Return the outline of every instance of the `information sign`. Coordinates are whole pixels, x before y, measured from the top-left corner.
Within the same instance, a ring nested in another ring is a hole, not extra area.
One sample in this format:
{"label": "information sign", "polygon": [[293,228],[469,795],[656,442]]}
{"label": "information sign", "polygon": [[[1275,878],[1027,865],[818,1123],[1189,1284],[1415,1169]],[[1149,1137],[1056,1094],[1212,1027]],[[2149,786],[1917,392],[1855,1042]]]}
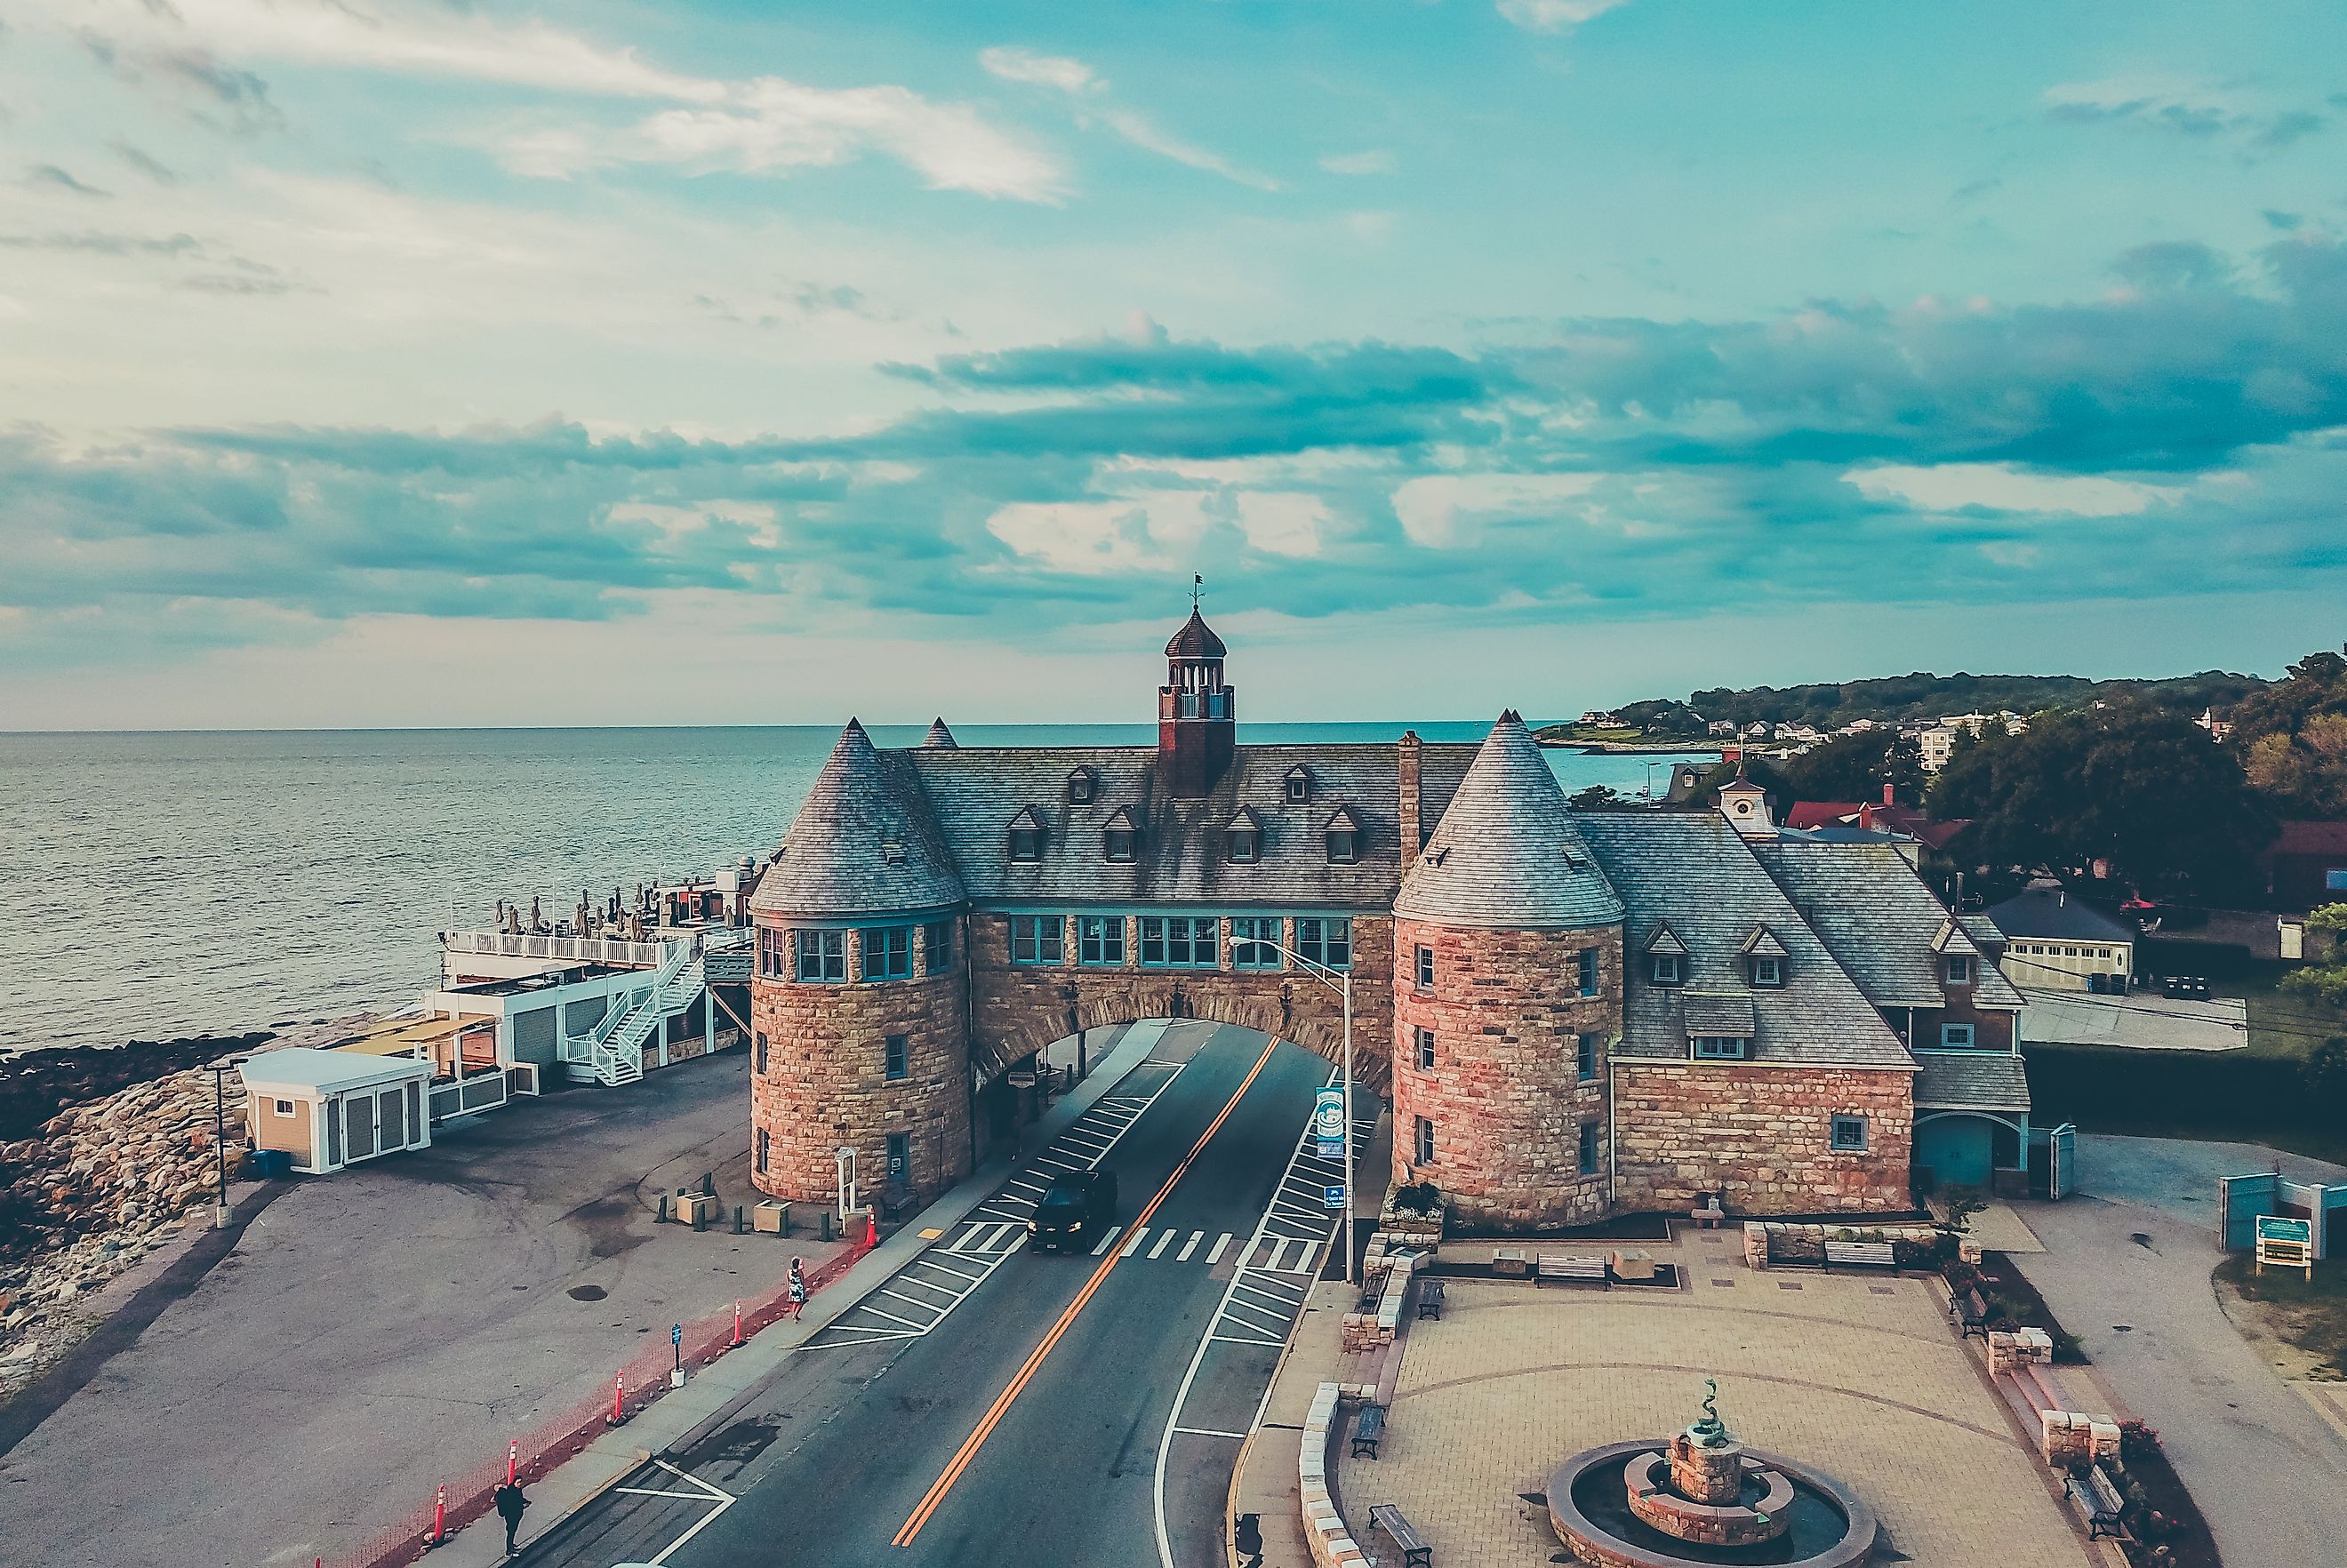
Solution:
{"label": "information sign", "polygon": [[1345,1188],[1340,1183],[1324,1185],[1324,1204],[1330,1212],[1341,1211],[1345,1205]]}
{"label": "information sign", "polygon": [[2302,1268],[2311,1283],[2312,1257],[2312,1224],[2310,1219],[2261,1214],[2255,1218],[2255,1264],[2260,1274],[2269,1263],[2280,1267]]}

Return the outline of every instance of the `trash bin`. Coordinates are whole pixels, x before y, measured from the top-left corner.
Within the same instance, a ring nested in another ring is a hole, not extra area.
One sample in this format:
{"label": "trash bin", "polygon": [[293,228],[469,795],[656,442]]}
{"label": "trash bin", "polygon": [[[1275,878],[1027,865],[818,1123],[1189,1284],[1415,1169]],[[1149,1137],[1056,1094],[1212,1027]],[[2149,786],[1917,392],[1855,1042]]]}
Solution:
{"label": "trash bin", "polygon": [[279,1149],[251,1150],[247,1157],[248,1169],[254,1179],[266,1180],[285,1178],[292,1173],[291,1152]]}

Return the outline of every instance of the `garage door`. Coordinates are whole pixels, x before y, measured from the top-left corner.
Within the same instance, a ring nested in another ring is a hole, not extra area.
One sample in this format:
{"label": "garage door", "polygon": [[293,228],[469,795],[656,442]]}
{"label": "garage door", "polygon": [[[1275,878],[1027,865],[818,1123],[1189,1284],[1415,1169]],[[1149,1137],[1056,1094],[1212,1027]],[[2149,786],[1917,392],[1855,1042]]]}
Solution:
{"label": "garage door", "polygon": [[1915,1163],[1930,1169],[1936,1187],[1968,1186],[1988,1190],[1992,1180],[1993,1124],[1983,1119],[1969,1116],[1949,1116],[1923,1122],[1917,1126]]}

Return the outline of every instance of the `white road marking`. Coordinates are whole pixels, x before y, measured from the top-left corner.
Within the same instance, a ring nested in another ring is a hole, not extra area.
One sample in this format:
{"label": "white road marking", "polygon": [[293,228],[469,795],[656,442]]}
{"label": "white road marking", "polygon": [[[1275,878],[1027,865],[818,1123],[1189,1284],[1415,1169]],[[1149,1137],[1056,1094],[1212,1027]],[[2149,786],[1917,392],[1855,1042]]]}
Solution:
{"label": "white road marking", "polygon": [[1209,1253],[1206,1261],[1209,1266],[1218,1264],[1234,1239],[1232,1234],[1226,1232],[1222,1234]]}
{"label": "white road marking", "polygon": [[907,1296],[885,1285],[876,1288],[873,1294],[888,1296],[918,1310],[923,1310],[935,1314],[943,1310],[935,1303],[925,1301],[919,1298]]}
{"label": "white road marking", "polygon": [[1131,1258],[1138,1249],[1147,1232],[1147,1226],[1136,1226],[1129,1234],[1129,1238],[1120,1255],[1124,1258]]}
{"label": "white road marking", "polygon": [[969,1229],[949,1250],[969,1251],[978,1237],[987,1228],[982,1225],[974,1223],[970,1225]]}
{"label": "white road marking", "polygon": [[1187,1263],[1204,1238],[1204,1231],[1194,1231],[1177,1256],[1176,1262]]}
{"label": "white road marking", "polygon": [[921,1323],[903,1317],[874,1306],[867,1302],[860,1303],[856,1310],[866,1312],[898,1324],[918,1333],[924,1327]]}
{"label": "white road marking", "polygon": [[663,1568],[669,1556],[682,1548],[730,1508],[736,1500],[733,1495],[662,1460],[655,1459],[651,1462],[700,1490],[701,1500],[715,1504],[709,1512],[660,1551],[645,1561],[650,1568]]}
{"label": "white road marking", "polygon": [[1216,1333],[1206,1337],[1205,1343],[1228,1343],[1277,1348],[1285,1343],[1284,1338],[1267,1338]]}
{"label": "white road marking", "polygon": [[704,1502],[711,1501],[705,1493],[679,1491],[650,1488],[619,1486],[611,1489],[614,1492],[631,1495],[648,1496]]}
{"label": "white road marking", "polygon": [[1169,1228],[1161,1232],[1155,1244],[1147,1255],[1149,1259],[1153,1261],[1163,1255],[1171,1242],[1179,1235],[1178,1228]]}
{"label": "white road marking", "polygon": [[1092,1250],[1092,1255],[1098,1256],[1103,1255],[1122,1233],[1122,1227],[1118,1225],[1111,1227]]}

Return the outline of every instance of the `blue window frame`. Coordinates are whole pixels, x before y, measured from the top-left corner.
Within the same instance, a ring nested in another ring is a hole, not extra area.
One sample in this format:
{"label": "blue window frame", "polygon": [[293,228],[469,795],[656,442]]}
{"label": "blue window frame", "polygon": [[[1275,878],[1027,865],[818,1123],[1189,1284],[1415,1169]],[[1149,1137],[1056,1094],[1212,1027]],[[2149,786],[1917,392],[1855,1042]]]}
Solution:
{"label": "blue window frame", "polygon": [[794,932],[796,979],[802,982],[825,983],[844,981],[846,978],[846,931],[840,930],[800,929]]}
{"label": "blue window frame", "polygon": [[1010,917],[1011,961],[1018,965],[1055,965],[1062,963],[1065,917],[1058,915],[1042,916],[1015,916]]}
{"label": "blue window frame", "polygon": [[1085,967],[1122,968],[1124,964],[1126,946],[1125,919],[1121,916],[1087,916],[1079,917],[1079,962]]}
{"label": "blue window frame", "polygon": [[1430,990],[1434,983],[1434,955],[1431,948],[1419,946],[1414,948],[1414,986],[1418,990]]}
{"label": "blue window frame", "polygon": [[907,1080],[909,1076],[909,1061],[908,1038],[902,1034],[892,1034],[886,1037],[884,1053],[884,1071],[886,1079],[892,1081]]}
{"label": "blue window frame", "polygon": [[1599,1173],[1599,1124],[1594,1122],[1583,1122],[1578,1126],[1578,1163],[1579,1173],[1583,1176],[1592,1176]]}
{"label": "blue window frame", "polygon": [[1285,959],[1278,947],[1282,934],[1282,920],[1276,917],[1235,917],[1232,921],[1233,968],[1243,970],[1276,970],[1284,968]]}
{"label": "blue window frame", "polygon": [[1869,1127],[1866,1116],[1852,1114],[1837,1114],[1830,1119],[1829,1147],[1833,1152],[1865,1153],[1869,1146]]}
{"label": "blue window frame", "polygon": [[1578,1035],[1576,1044],[1576,1071],[1578,1080],[1584,1082],[1595,1080],[1598,1071],[1598,1036],[1593,1033],[1584,1032]]}
{"label": "blue window frame", "polygon": [[1145,967],[1205,968],[1219,968],[1219,917],[1144,917],[1140,919],[1141,963]]}
{"label": "blue window frame", "polygon": [[1592,948],[1582,949],[1578,955],[1578,974],[1579,994],[1584,997],[1594,997],[1599,993],[1599,950]]}
{"label": "blue window frame", "polygon": [[1742,1037],[1694,1037],[1692,1040],[1692,1056],[1697,1060],[1726,1061],[1747,1060],[1749,1052],[1749,1040]]}
{"label": "blue window frame", "polygon": [[950,920],[928,923],[923,927],[924,973],[933,975],[945,972],[952,962],[953,949],[953,926]]}
{"label": "blue window frame", "polygon": [[2324,884],[2326,890],[2347,892],[2347,867],[2326,869],[2324,875]]}
{"label": "blue window frame", "polygon": [[1337,970],[1348,970],[1350,963],[1350,918],[1299,917],[1296,921],[1296,950],[1304,958]]}
{"label": "blue window frame", "polygon": [[912,974],[911,927],[867,927],[862,934],[861,976],[867,980],[907,979]]}

